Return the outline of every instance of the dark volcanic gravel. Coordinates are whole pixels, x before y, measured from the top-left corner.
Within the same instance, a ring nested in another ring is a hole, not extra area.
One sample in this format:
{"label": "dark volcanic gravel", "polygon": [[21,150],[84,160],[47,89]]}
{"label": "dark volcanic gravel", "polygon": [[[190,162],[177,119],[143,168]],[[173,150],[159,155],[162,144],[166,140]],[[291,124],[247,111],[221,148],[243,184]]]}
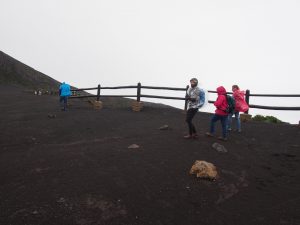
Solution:
{"label": "dark volcanic gravel", "polygon": [[[228,142],[220,142],[214,138],[204,137],[209,125],[209,114],[199,112],[194,120],[200,135],[198,140],[185,140],[181,137],[186,134],[187,127],[184,121],[185,114],[178,109],[145,107],[142,112],[136,113],[127,108],[105,107],[101,110],[95,110],[87,102],[80,100],[71,100],[68,112],[61,112],[58,103],[58,97],[45,95],[37,96],[15,87],[1,86],[0,93],[0,225],[160,225],[300,225],[300,127],[286,124],[270,124],[258,122],[250,122],[242,124],[243,130],[242,134],[231,132]],[[188,173],[195,160],[205,160],[215,164],[220,176],[216,181],[200,180]],[[222,144],[228,152],[218,152],[211,146],[216,142]],[[128,149],[131,144],[138,144],[140,148]],[[163,125],[168,125],[169,129],[159,130]]]}

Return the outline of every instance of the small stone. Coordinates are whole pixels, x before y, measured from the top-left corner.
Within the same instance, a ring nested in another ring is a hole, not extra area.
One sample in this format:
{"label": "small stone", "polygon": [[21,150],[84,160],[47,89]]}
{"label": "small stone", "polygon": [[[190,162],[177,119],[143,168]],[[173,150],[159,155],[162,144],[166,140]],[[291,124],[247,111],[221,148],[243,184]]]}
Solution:
{"label": "small stone", "polygon": [[38,213],[38,211],[36,210],[32,212],[32,214],[37,215]]}
{"label": "small stone", "polygon": [[55,117],[56,119],[56,115],[54,114],[48,114],[48,118],[54,119]]}
{"label": "small stone", "polygon": [[92,103],[95,109],[102,109],[103,108],[103,104],[102,101],[93,101]]}
{"label": "small stone", "polygon": [[224,146],[218,143],[213,143],[212,147],[219,152],[223,153],[227,153],[228,151]]}
{"label": "small stone", "polygon": [[169,126],[168,125],[164,125],[160,127],[159,130],[168,130],[169,128]]}
{"label": "small stone", "polygon": [[136,144],[133,144],[127,147],[130,149],[136,149],[140,148],[140,146]]}
{"label": "small stone", "polygon": [[65,199],[61,197],[57,202],[60,203],[65,203],[66,200]]}

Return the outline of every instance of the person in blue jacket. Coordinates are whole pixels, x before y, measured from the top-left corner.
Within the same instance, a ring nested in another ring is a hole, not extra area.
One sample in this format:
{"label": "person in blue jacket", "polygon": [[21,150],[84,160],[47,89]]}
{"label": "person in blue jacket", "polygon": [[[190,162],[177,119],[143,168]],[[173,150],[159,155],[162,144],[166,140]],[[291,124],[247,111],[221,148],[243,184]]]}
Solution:
{"label": "person in blue jacket", "polygon": [[71,94],[71,90],[70,85],[65,83],[64,81],[60,86],[59,89],[60,101],[60,105],[63,101],[63,106],[62,110],[65,111],[66,111],[68,98]]}

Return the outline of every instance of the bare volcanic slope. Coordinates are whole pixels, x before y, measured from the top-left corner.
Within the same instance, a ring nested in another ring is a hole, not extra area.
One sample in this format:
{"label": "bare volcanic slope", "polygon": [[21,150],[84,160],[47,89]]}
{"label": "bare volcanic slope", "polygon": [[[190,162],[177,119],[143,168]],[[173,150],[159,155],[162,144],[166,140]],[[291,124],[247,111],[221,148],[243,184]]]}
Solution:
{"label": "bare volcanic slope", "polygon": [[[198,140],[184,140],[182,137],[187,129],[182,111],[178,109],[146,107],[142,112],[134,113],[127,107],[121,108],[105,107],[100,111],[92,108],[85,102],[78,100],[71,100],[71,106],[67,112],[60,112],[56,96],[38,96],[22,92],[22,89],[1,85],[0,92],[0,133],[0,224],[7,225],[129,225],[222,225],[291,225],[300,224],[300,173],[300,147],[300,130],[297,126],[251,122],[243,124],[243,133],[231,133],[228,142],[219,142],[214,138],[208,138],[203,135],[209,125],[209,114],[197,113],[195,120],[200,136]],[[217,181],[200,180],[188,173],[195,160],[205,160],[214,164],[219,174]],[[219,151],[211,146],[220,143],[227,151]],[[161,130],[157,129],[166,123],[171,129]],[[128,149],[131,144],[137,144],[139,148]]]}
{"label": "bare volcanic slope", "polygon": [[[42,73],[19,61],[1,51],[0,52],[0,83],[1,87],[7,86],[6,88],[14,86],[20,88],[24,91],[42,90],[50,92],[57,92],[60,84],[60,82]],[[131,106],[132,100],[124,98],[115,97],[113,98],[107,98],[101,99],[105,104],[105,105],[117,108],[126,106],[127,107]],[[170,107],[164,105],[147,102],[145,105],[150,105],[153,107]],[[79,92],[84,95],[89,94],[86,92]],[[71,84],[72,84],[72,81],[66,81]],[[84,101],[88,101],[86,98]],[[75,89],[75,87],[71,87]]]}
{"label": "bare volcanic slope", "polygon": [[0,84],[9,84],[20,85],[24,87],[38,89],[55,90],[59,87],[59,82],[48,76],[28,66],[8,55],[1,51],[0,52]]}

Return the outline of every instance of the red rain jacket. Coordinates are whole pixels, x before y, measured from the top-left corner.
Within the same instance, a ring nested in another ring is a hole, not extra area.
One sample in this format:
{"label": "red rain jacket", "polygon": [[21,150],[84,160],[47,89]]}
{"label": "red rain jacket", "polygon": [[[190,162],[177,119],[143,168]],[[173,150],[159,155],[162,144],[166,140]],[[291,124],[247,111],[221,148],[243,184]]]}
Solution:
{"label": "red rain jacket", "polygon": [[237,90],[233,92],[233,96],[235,100],[235,111],[240,112],[244,112],[248,111],[249,107],[245,100],[245,92],[243,91]]}
{"label": "red rain jacket", "polygon": [[229,114],[226,111],[227,105],[228,105],[226,97],[226,89],[222,86],[221,86],[217,88],[218,97],[214,104],[216,107],[215,113],[218,115],[220,115],[225,116]]}

